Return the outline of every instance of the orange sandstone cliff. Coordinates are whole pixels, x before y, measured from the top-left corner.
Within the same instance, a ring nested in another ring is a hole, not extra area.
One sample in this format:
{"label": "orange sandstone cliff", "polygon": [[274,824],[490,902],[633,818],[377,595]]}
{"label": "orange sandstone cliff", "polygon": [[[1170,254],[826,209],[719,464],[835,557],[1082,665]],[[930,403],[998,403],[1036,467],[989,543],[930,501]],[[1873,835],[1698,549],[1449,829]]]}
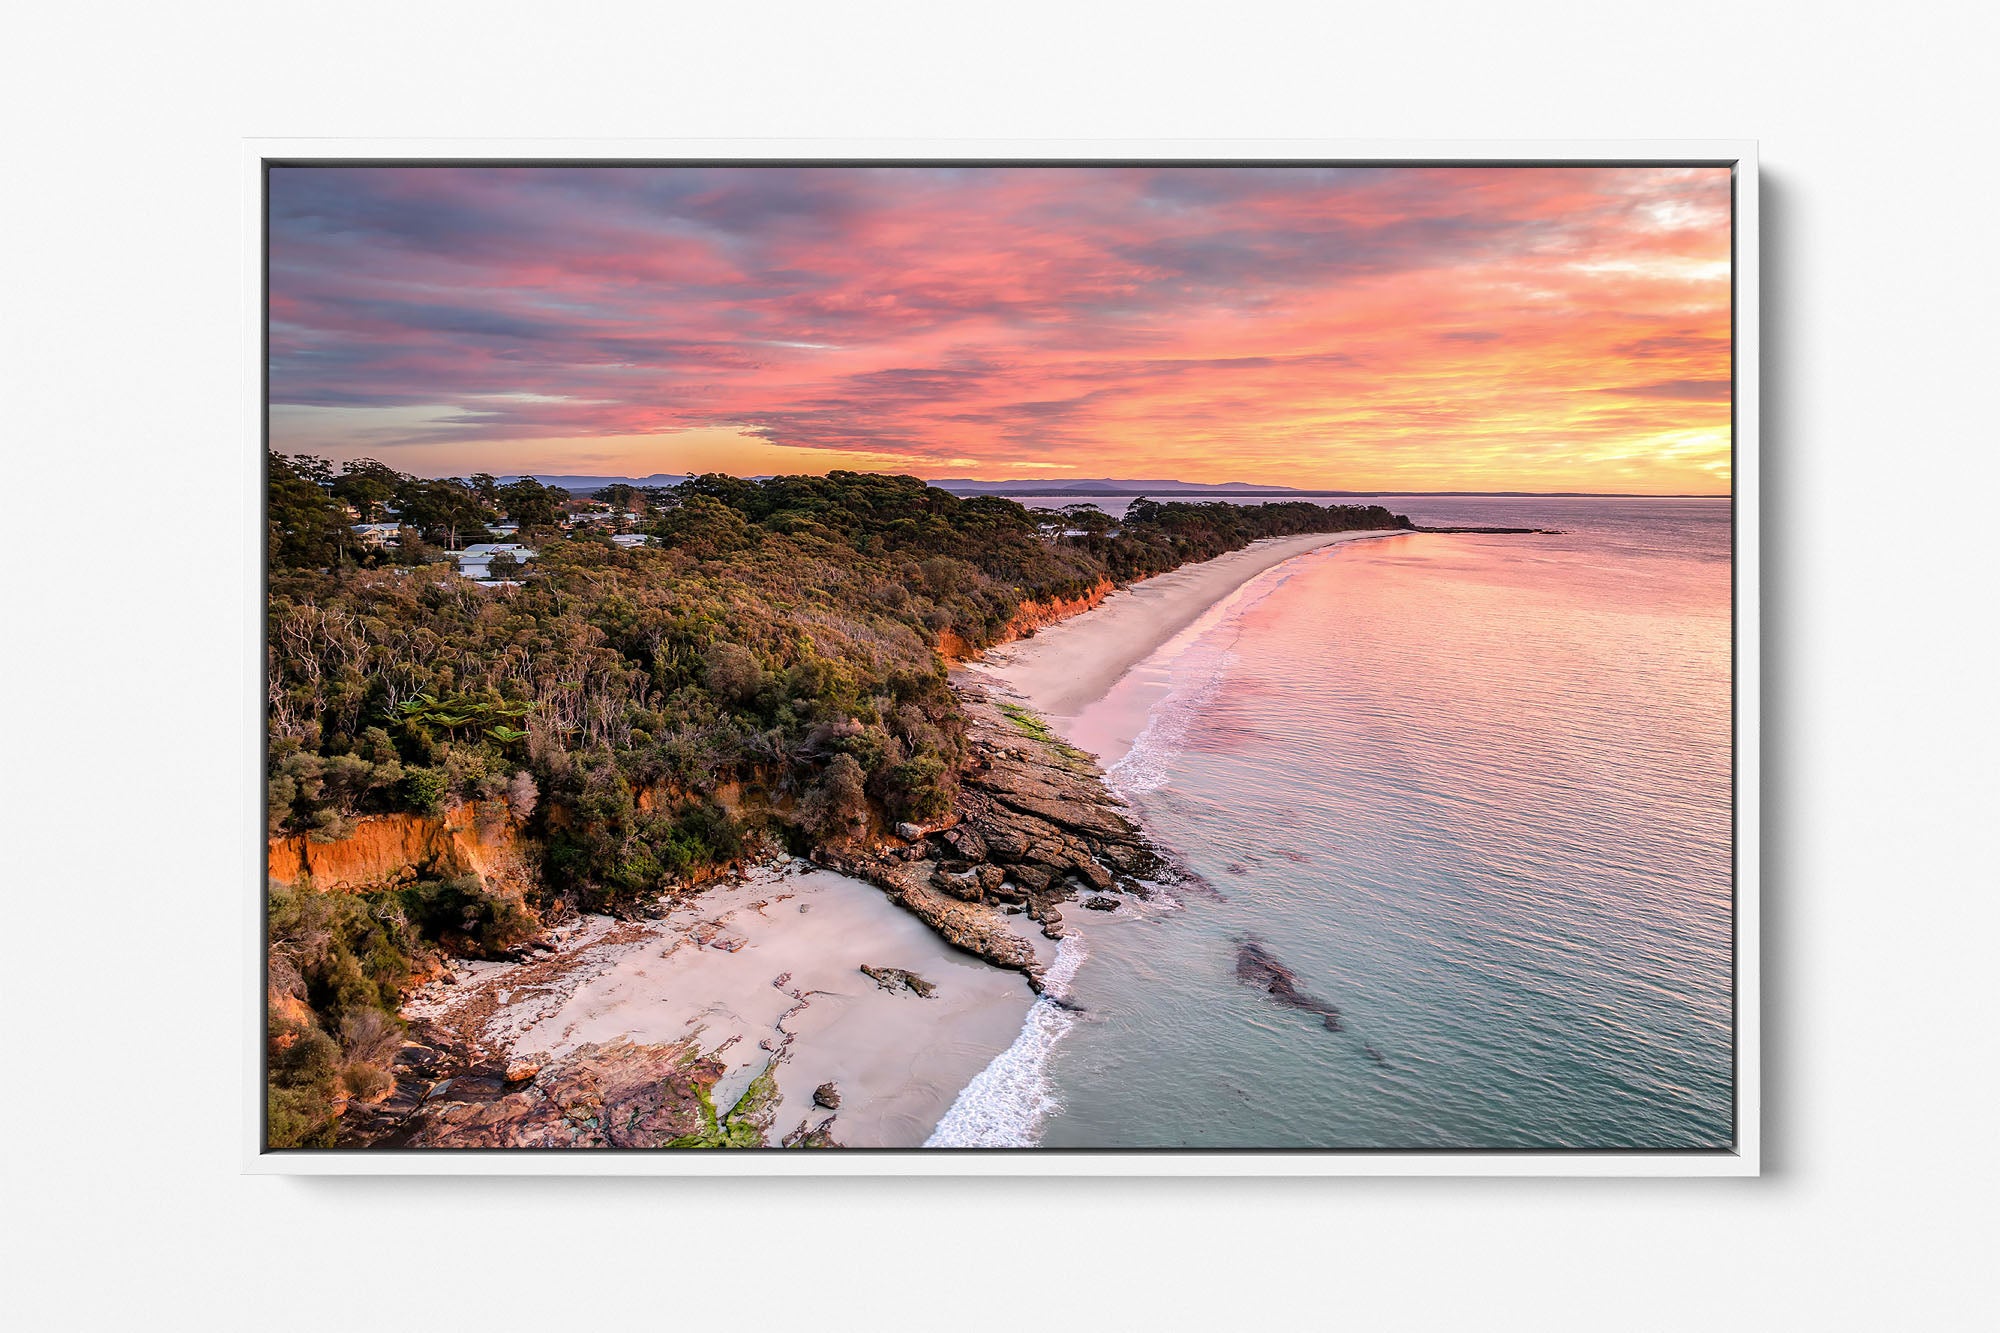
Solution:
{"label": "orange sandstone cliff", "polygon": [[[1054,598],[1043,601],[1028,600],[1021,603],[1005,629],[990,647],[1031,636],[1040,629],[1094,608],[1116,588],[1110,579],[1101,579],[1083,594],[1070,598]],[[949,665],[968,660],[979,652],[953,631],[947,630],[940,635],[938,651]]]}
{"label": "orange sandstone cliff", "polygon": [[267,873],[271,880],[286,884],[307,883],[321,891],[360,892],[380,889],[423,876],[442,878],[475,872],[494,887],[525,887],[533,882],[535,860],[516,824],[505,816],[481,818],[480,807],[468,803],[437,816],[404,813],[359,817],[350,836],[321,843],[304,834],[273,838],[268,842]]}

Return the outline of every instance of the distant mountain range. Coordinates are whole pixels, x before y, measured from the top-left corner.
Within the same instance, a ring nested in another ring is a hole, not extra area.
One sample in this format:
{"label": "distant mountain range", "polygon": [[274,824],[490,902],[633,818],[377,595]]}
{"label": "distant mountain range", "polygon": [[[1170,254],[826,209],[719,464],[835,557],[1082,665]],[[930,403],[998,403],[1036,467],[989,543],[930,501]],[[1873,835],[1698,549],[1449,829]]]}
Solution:
{"label": "distant mountain range", "polygon": [[1194,483],[1165,479],[1143,480],[1102,478],[1053,481],[1046,479],[1020,479],[995,481],[949,478],[930,481],[929,485],[960,495],[984,494],[1054,496],[1074,494],[1080,496],[1135,496],[1145,494],[1275,495],[1280,494],[1308,494],[1291,487],[1239,482],[1219,483]]}
{"label": "distant mountain range", "polygon": [[[1241,496],[1317,498],[1397,495],[1568,498],[1717,498],[1668,495],[1641,497],[1613,493],[1502,491],[1367,491],[1299,488],[1257,483],[1193,483],[1169,479],[1140,480],[1108,478],[1053,481],[1046,479],[1016,479],[993,481],[957,478],[931,480],[930,485],[960,496],[987,495],[1050,497],[1126,497],[1149,496],[1216,497]],[[671,487],[688,479],[684,474],[655,473],[645,477],[538,474],[503,474],[497,480],[508,484],[529,475],[545,486],[560,487],[575,494],[587,494],[618,483],[641,487]]]}
{"label": "distant mountain range", "polygon": [[566,475],[544,474],[501,474],[496,479],[502,484],[509,484],[520,480],[529,475],[544,486],[557,487],[576,493],[595,491],[616,484],[624,484],[640,487],[667,487],[677,485],[687,480],[686,475],[657,473],[644,477]]}
{"label": "distant mountain range", "polygon": [[1384,496],[1586,498],[1717,498],[1706,496],[1661,495],[1640,497],[1625,493],[1454,490],[1442,491],[1308,489],[1264,483],[1192,483],[1176,480],[1136,480],[1107,478],[1052,482],[1047,480],[1021,479],[990,482],[967,479],[942,479],[930,481],[930,485],[962,496],[990,494],[1044,498],[1065,496],[1096,497],[1178,496],[1189,497],[1282,497],[1313,498],[1342,497],[1372,498]]}
{"label": "distant mountain range", "polygon": [[[1214,484],[1185,482],[1177,480],[1087,479],[1052,482],[1046,479],[1020,479],[996,481],[950,478],[932,481],[928,484],[961,496],[986,494],[1019,495],[1137,496],[1144,494],[1255,494],[1346,494],[1350,492],[1307,492],[1288,487],[1238,482]],[[509,484],[527,475],[546,486],[560,487],[575,493],[586,493],[617,484],[645,487],[670,487],[686,480],[686,475],[657,473],[644,477],[543,474],[502,474],[497,480]]]}

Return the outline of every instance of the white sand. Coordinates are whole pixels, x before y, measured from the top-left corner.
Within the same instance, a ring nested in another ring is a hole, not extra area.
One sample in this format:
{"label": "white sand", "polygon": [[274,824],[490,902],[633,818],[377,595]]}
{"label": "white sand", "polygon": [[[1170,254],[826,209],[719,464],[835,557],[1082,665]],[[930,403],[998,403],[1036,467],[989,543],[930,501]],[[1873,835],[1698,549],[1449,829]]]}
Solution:
{"label": "white sand", "polygon": [[1038,632],[1034,637],[991,650],[970,667],[974,674],[995,678],[1059,727],[1102,698],[1124,674],[1193,623],[1210,607],[1266,570],[1301,555],[1336,543],[1401,534],[1401,530],[1365,530],[1267,539],[1215,558],[1134,583],[1109,595],[1098,607]]}
{"label": "white sand", "polygon": [[[591,918],[560,946],[567,965],[554,980],[509,986],[515,965],[477,965],[469,982],[427,990],[409,1010],[466,1004],[480,994],[507,997],[482,1029],[488,1047],[524,1058],[558,1056],[580,1045],[624,1036],[645,1044],[691,1037],[728,1065],[714,1100],[725,1111],[774,1056],[783,1053],[776,1076],[780,1099],[770,1140],[828,1115],[812,1105],[814,1088],[831,1080],[841,1095],[833,1137],[855,1147],[920,1147],[961,1088],[1016,1039],[1034,996],[1023,977],[954,950],[874,886],[825,871],[763,871],[743,884],[710,890],[656,922],[615,928]],[[909,969],[937,987],[932,998],[884,990],[858,970],[862,964]],[[735,952],[714,947],[714,940],[743,940]]]}

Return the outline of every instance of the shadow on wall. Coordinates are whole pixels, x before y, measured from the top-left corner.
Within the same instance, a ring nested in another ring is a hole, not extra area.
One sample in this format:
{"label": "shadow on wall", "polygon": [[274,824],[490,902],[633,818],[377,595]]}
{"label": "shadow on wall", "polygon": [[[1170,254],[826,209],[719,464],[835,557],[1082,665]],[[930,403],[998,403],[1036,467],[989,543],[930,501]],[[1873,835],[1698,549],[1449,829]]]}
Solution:
{"label": "shadow on wall", "polygon": [[1802,539],[1803,505],[1799,502],[1798,453],[1790,426],[1796,374],[1791,360],[1799,226],[1796,192],[1783,176],[1760,165],[1760,274],[1759,555],[1761,612],[1759,677],[1761,781],[1758,880],[1760,886],[1762,1059],[1762,1174],[1769,1179],[1790,1176],[1799,1169],[1789,1150],[1795,1114],[1796,1054],[1790,926],[1796,889],[1788,869],[1802,863],[1795,847],[1801,825],[1793,802],[1797,716],[1791,701],[1803,693],[1793,688],[1803,662],[1796,646],[1806,641],[1799,619],[1797,551]]}

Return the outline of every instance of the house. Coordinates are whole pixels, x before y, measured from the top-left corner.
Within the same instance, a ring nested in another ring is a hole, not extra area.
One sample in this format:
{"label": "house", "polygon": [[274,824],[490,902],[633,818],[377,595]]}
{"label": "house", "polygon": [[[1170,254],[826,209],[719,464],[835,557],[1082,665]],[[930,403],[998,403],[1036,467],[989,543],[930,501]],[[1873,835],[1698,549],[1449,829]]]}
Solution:
{"label": "house", "polygon": [[644,534],[631,533],[627,534],[616,534],[611,537],[611,541],[618,546],[626,549],[630,549],[647,545],[651,539]]}
{"label": "house", "polygon": [[535,558],[537,552],[517,543],[474,543],[456,554],[460,575],[484,583],[495,583],[490,568],[494,560],[503,554],[511,557],[518,566]]}
{"label": "house", "polygon": [[401,524],[394,522],[360,523],[352,525],[352,529],[363,545],[373,548],[394,548],[398,546]]}

